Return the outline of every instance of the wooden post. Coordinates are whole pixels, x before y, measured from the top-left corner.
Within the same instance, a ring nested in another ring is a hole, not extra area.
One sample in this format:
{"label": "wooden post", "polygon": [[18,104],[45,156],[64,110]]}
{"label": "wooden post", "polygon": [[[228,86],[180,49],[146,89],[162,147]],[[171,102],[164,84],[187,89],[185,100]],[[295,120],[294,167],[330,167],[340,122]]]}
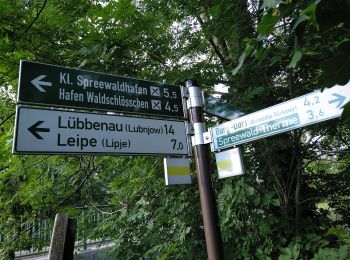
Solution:
{"label": "wooden post", "polygon": [[76,230],[77,223],[76,219],[72,218],[69,218],[68,221],[66,237],[64,251],[64,260],[73,260],[74,256],[74,249]]}
{"label": "wooden post", "polygon": [[57,214],[56,214],[51,241],[51,243],[49,253],[49,260],[63,260],[66,235],[68,223],[68,215],[64,213],[59,213]]}
{"label": "wooden post", "polygon": [[49,253],[49,260],[73,260],[74,246],[75,241],[76,225],[77,224],[76,220],[72,218],[68,218],[68,214],[63,213],[56,214],[51,241]]}

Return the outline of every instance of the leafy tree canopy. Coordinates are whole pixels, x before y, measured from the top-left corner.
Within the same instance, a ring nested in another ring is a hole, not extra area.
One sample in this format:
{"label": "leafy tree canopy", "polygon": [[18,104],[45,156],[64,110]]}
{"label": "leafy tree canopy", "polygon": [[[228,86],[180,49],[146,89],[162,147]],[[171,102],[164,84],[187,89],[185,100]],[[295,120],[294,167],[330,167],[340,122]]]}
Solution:
{"label": "leafy tree canopy", "polygon": [[[29,238],[33,228],[26,228],[21,224],[51,219],[57,211],[66,211],[72,216],[82,215],[82,208],[98,209],[105,204],[108,217],[94,226],[82,225],[93,236],[113,239],[116,243],[113,253],[121,258],[162,257],[201,259],[206,257],[205,243],[196,184],[184,187],[165,187],[163,179],[161,157],[27,156],[15,156],[11,155],[18,79],[19,60],[24,59],[144,79],[180,84],[186,79],[196,78],[207,95],[213,93],[215,84],[223,84],[230,89],[221,99],[250,113],[310,92],[316,89],[346,84],[350,78],[349,61],[350,3],[346,0],[255,0],[245,1],[121,0],[110,1],[86,0],[1,0],[0,8],[0,250],[4,256],[11,250],[39,247]],[[329,258],[346,259],[350,257],[349,208],[349,137],[350,108],[348,103],[341,118],[242,145],[246,170],[246,175],[224,180],[217,179],[213,162],[213,184],[216,192],[225,254],[228,259],[323,259]],[[216,118],[207,116],[208,125],[222,122]]]}

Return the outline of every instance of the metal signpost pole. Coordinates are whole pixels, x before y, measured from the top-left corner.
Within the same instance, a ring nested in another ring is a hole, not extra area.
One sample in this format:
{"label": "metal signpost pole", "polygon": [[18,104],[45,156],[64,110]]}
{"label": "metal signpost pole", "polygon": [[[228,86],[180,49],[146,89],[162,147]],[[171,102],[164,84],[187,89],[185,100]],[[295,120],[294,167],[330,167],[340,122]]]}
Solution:
{"label": "metal signpost pole", "polygon": [[201,205],[203,218],[205,235],[208,258],[211,259],[224,259],[221,235],[218,218],[216,202],[211,178],[209,145],[204,143],[203,136],[204,129],[203,106],[201,91],[200,89],[194,81],[189,80],[185,83],[189,93],[188,102],[189,121],[193,124],[194,131],[193,142],[198,184],[199,188]]}

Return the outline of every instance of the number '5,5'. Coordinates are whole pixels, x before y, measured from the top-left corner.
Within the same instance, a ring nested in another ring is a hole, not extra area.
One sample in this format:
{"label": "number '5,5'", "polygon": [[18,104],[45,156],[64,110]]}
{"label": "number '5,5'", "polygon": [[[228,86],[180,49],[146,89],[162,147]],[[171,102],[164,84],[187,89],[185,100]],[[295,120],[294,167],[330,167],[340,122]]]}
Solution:
{"label": "number '5,5'", "polygon": [[176,91],[174,91],[170,94],[172,95],[170,96],[169,89],[165,88],[163,89],[164,93],[164,97],[169,98],[169,97],[176,99],[174,98],[178,98],[177,97]]}

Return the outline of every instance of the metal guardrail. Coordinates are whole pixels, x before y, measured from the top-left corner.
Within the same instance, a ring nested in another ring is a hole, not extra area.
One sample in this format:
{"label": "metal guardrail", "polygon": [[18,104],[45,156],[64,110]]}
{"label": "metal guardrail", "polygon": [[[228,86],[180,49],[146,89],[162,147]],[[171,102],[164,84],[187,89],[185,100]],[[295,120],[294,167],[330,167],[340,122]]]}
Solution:
{"label": "metal guardrail", "polygon": [[[25,231],[17,241],[18,246],[15,253],[16,257],[21,257],[45,253],[49,251],[50,242],[54,223],[54,219],[50,220],[42,220],[40,221],[36,220],[24,221],[21,225],[21,230]],[[107,212],[100,211],[95,208],[81,208],[81,215],[76,216],[77,222],[77,226],[75,248],[78,248],[82,250],[86,250],[90,244],[103,243],[110,241],[109,238],[100,235],[96,231],[95,227],[103,222],[109,215]],[[3,242],[12,238],[14,234],[5,237],[0,233],[0,242]]]}

